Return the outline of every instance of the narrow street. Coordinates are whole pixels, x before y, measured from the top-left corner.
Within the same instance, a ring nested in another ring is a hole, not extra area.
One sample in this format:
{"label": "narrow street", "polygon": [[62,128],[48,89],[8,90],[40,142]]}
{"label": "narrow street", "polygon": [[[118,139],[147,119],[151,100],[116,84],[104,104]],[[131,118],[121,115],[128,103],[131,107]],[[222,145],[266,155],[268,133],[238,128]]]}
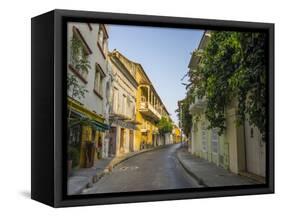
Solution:
{"label": "narrow street", "polygon": [[175,144],[138,155],[129,159],[115,167],[112,173],[105,176],[100,180],[91,188],[85,190],[84,194],[100,193],[121,192],[140,191],[151,190],[172,189],[189,188],[200,187],[194,179],[186,173],[176,158],[175,152],[180,146],[180,144]]}

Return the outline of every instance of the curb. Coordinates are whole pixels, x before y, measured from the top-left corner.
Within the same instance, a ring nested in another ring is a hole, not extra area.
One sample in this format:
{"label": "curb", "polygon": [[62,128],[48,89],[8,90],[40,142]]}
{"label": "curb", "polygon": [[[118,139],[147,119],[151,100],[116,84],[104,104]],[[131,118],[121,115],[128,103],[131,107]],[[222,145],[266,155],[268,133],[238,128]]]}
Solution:
{"label": "curb", "polygon": [[71,195],[76,195],[82,193],[85,188],[87,188],[87,185],[88,187],[91,181],[91,178],[89,177],[85,177],[84,175],[86,182],[85,180],[85,184],[80,186],[76,188],[76,190],[70,193],[69,191],[68,194]]}
{"label": "curb", "polygon": [[187,167],[183,162],[180,156],[179,155],[179,150],[177,150],[176,153],[176,157],[178,161],[187,173],[195,179],[198,183],[200,185],[204,187],[209,187],[200,177],[196,175],[197,174],[191,171],[193,170],[189,170],[191,169]]}

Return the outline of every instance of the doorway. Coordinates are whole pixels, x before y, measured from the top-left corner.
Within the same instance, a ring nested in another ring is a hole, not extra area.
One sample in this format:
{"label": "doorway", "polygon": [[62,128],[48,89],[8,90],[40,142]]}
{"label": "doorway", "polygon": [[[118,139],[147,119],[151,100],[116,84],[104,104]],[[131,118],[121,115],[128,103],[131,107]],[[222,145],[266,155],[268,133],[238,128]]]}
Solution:
{"label": "doorway", "polygon": [[124,153],[124,149],[125,135],[125,129],[123,128],[121,128],[120,137],[120,146],[119,151],[120,153]]}
{"label": "doorway", "polygon": [[255,174],[260,176],[265,177],[265,144],[262,139],[261,133],[259,131],[257,127],[253,126],[250,125],[248,121],[245,121],[245,141],[246,161],[246,168],[247,172]]}
{"label": "doorway", "polygon": [[116,155],[116,127],[112,127],[110,128],[109,137],[109,156],[113,157],[114,156]]}
{"label": "doorway", "polygon": [[129,151],[132,152],[134,151],[134,135],[133,130],[130,130],[129,133]]}

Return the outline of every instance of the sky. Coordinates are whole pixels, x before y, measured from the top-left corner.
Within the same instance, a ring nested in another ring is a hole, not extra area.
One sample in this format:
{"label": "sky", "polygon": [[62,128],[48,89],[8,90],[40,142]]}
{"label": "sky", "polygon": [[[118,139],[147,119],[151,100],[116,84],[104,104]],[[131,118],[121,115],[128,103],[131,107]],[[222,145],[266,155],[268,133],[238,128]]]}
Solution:
{"label": "sky", "polygon": [[203,30],[149,27],[118,25],[109,25],[109,51],[116,49],[129,59],[135,62],[140,63],[153,84],[153,85],[165,106],[170,114],[173,121],[178,125],[178,119],[175,111],[177,108],[177,102],[185,97],[186,90],[184,85],[180,84],[188,82],[186,77],[182,82],[181,80],[188,70],[188,64],[191,56],[191,52],[197,48],[203,33]]}

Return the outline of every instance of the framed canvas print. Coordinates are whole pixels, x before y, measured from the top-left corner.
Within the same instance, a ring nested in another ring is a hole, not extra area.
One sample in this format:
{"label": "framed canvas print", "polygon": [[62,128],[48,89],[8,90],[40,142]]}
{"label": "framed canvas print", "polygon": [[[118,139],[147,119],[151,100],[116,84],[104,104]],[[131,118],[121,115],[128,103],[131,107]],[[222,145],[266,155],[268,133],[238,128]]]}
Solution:
{"label": "framed canvas print", "polygon": [[32,18],[32,188],[31,195],[33,199],[55,207],[168,200],[273,193],[274,189],[274,24],[262,23],[197,19],[63,10],[55,10],[45,14]]}

